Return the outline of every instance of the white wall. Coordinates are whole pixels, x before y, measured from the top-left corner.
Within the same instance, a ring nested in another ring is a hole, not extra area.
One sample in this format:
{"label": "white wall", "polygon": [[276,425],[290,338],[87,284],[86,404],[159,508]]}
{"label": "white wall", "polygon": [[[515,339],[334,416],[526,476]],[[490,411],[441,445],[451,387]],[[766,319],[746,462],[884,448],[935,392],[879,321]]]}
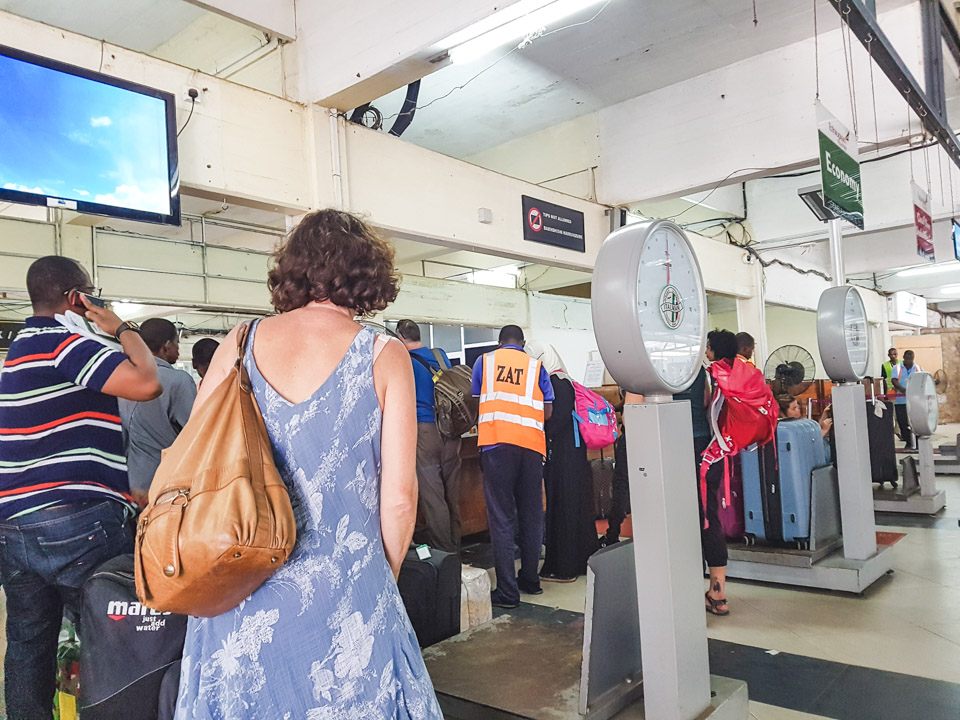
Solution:
{"label": "white wall", "polygon": [[594,170],[599,164],[599,130],[597,113],[592,113],[536,133],[519,138],[466,158],[468,162],[506,175],[589,199],[595,199]]}
{"label": "white wall", "polygon": [[729,330],[735,333],[739,332],[737,312],[733,311],[717,313],[708,313],[708,330],[720,329],[725,330]]}
{"label": "white wall", "polygon": [[564,362],[567,370],[571,377],[578,382],[583,382],[585,367],[591,353],[598,350],[596,339],[593,330],[590,300],[568,298],[534,293],[529,296],[530,315],[526,332],[529,339],[535,339],[553,345]]}
{"label": "white wall", "polygon": [[[178,97],[178,122],[181,127],[186,121],[190,103],[182,100],[183,88],[189,84],[204,89],[202,102],[197,104],[192,119],[179,138],[180,180],[182,188],[262,203],[293,210],[303,210],[311,206],[318,191],[311,182],[309,158],[314,154],[307,141],[309,116],[303,106],[149,56],[24,19],[8,13],[0,12],[0,43],[82,67],[168,91]],[[322,198],[329,204],[331,195]]]}
{"label": "white wall", "polygon": [[[505,257],[581,269],[592,269],[597,251],[609,232],[611,222],[602,206],[516,180],[400,141],[395,138],[352,124],[346,131],[346,201],[349,209],[369,216],[372,221],[395,235],[437,241],[462,249],[490,253]],[[586,253],[523,240],[523,214],[521,200],[522,194],[533,194],[540,199],[582,211],[585,215]],[[493,223],[483,224],[476,219],[479,207],[493,210]]]}
{"label": "white wall", "polygon": [[815,378],[820,379],[827,379],[819,352],[816,328],[816,313],[809,310],[802,310],[774,305],[767,305],[766,310],[766,329],[768,345],[768,355],[773,353],[782,346],[790,344],[801,346],[811,353],[816,363],[817,368]]}
{"label": "white wall", "polygon": [[[604,109],[599,112],[600,160],[597,197],[606,204],[625,204],[649,198],[667,197],[710,188],[735,171],[741,172],[735,177],[757,175],[760,169],[784,167],[815,161],[818,152],[814,108],[814,42],[810,38]],[[851,125],[841,37],[838,28],[838,15],[831,9],[824,9],[820,37],[821,101],[847,125]],[[920,66],[920,20],[915,4],[882,14],[878,21],[916,77],[923,78]],[[900,137],[906,125],[905,102],[881,72],[874,72],[881,140]],[[861,141],[869,140],[873,134],[871,94],[866,51],[853,39]],[[947,77],[948,93],[956,94],[956,79]]]}

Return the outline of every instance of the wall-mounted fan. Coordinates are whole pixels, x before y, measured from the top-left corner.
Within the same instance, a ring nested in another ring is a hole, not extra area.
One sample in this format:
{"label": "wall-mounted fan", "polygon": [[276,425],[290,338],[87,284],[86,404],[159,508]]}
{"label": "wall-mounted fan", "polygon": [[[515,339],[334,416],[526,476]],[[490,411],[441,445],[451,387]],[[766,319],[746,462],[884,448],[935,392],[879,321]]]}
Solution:
{"label": "wall-mounted fan", "polygon": [[933,375],[935,385],[937,394],[946,394],[949,386],[949,381],[948,376],[945,370],[939,368]]}
{"label": "wall-mounted fan", "polygon": [[816,365],[811,353],[799,345],[785,345],[775,350],[768,358],[764,368],[764,377],[771,382],[773,393],[777,396],[782,394],[799,395],[807,390],[815,377]]}

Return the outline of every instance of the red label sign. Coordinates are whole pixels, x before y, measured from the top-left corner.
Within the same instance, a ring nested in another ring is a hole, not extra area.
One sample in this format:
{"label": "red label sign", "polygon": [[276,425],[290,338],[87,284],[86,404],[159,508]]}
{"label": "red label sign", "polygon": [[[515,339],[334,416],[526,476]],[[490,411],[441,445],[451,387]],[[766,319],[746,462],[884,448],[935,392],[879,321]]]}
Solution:
{"label": "red label sign", "polygon": [[541,232],[543,225],[543,219],[540,210],[534,207],[529,210],[528,217],[528,222],[531,229],[536,232]]}
{"label": "red label sign", "polygon": [[933,238],[933,224],[930,209],[929,194],[915,183],[912,184],[914,203],[914,215],[917,244],[917,255],[931,262],[935,262]]}

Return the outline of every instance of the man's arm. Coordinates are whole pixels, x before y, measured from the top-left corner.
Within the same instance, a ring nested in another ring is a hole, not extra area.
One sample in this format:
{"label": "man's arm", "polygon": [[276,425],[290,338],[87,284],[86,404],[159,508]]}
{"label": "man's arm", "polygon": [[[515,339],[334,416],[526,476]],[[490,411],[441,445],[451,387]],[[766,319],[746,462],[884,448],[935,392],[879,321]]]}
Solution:
{"label": "man's arm", "polygon": [[[127,331],[120,335],[122,354],[93,340],[85,339],[79,341],[80,345],[65,356],[58,367],[71,381],[110,395],[134,401],[147,401],[158,397],[162,392],[153,355],[137,332]],[[94,306],[81,294],[82,301],[87,307],[86,317],[95,323],[103,332],[113,336],[122,321],[110,309]]]}
{"label": "man's arm", "polygon": [[548,420],[552,417],[553,408],[552,406],[555,399],[555,393],[547,372],[541,363],[540,367],[539,386],[543,395],[544,401],[544,421]]}
{"label": "man's arm", "polygon": [[475,397],[480,397],[482,392],[483,355],[481,355],[475,362],[472,375],[472,395]]}
{"label": "man's arm", "polygon": [[[895,390],[902,392],[905,392],[905,390],[900,384],[900,376],[899,369],[895,368],[891,370],[891,382]],[[896,374],[893,374],[894,370],[896,370]]]}
{"label": "man's arm", "polygon": [[192,377],[184,371],[177,371],[168,409],[168,417],[173,426],[182,430],[188,422],[197,394],[197,389]]}

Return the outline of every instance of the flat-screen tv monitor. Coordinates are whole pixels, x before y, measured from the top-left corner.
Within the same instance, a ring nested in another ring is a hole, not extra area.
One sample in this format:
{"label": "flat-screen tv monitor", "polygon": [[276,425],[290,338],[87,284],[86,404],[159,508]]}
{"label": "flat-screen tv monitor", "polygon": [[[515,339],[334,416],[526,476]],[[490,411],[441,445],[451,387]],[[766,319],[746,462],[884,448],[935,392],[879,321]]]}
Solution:
{"label": "flat-screen tv monitor", "polygon": [[0,201],[64,208],[83,213],[112,216],[148,222],[180,225],[180,206],[175,104],[172,94],[0,45]]}
{"label": "flat-screen tv monitor", "polygon": [[956,219],[952,219],[952,235],[955,254],[955,258],[960,262],[960,222]]}

